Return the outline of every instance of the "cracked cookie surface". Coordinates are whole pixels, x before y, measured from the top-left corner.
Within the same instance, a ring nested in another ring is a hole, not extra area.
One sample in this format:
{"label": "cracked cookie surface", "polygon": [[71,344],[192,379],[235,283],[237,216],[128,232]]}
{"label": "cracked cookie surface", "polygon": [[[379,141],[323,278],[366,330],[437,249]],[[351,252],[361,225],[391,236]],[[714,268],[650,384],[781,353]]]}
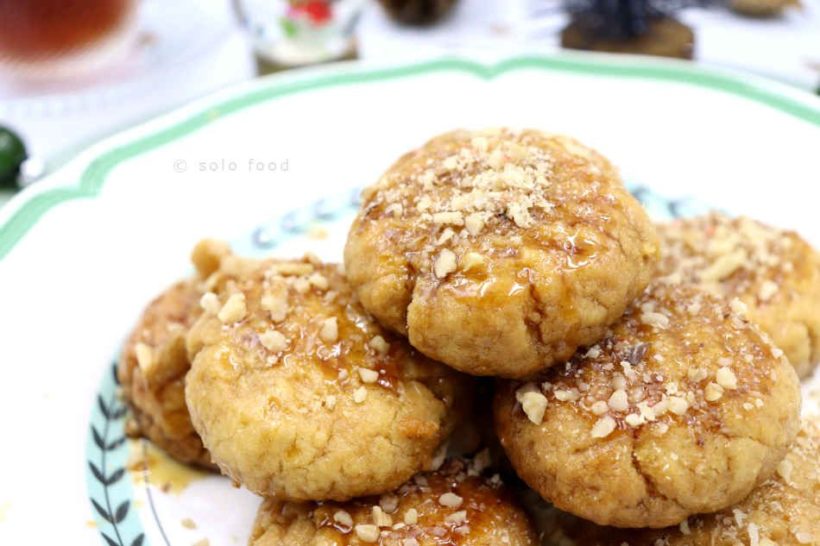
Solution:
{"label": "cracked cookie surface", "polygon": [[356,302],[340,268],[309,257],[299,260],[225,260],[202,300],[204,313],[188,334],[187,345],[193,364],[187,378],[186,396],[194,425],[222,472],[256,493],[286,500],[337,500],[389,491],[431,465],[434,455],[453,427],[460,412],[469,407],[471,379],[419,354],[400,338],[383,330]]}
{"label": "cracked cookie surface", "polygon": [[692,514],[720,510],[737,502],[773,473],[798,430],[800,397],[797,375],[783,355],[758,328],[743,318],[744,306],[738,299],[728,304],[695,287],[656,280],[599,343],[578,352],[567,364],[557,366],[528,382],[501,382],[495,401],[495,421],[500,440],[518,474],[546,500],[563,510],[600,524],[621,527],[663,527],[679,523]]}
{"label": "cracked cookie surface", "polygon": [[249,546],[277,546],[284,544],[307,546],[348,546],[374,544],[382,546],[439,546],[444,544],[466,546],[534,546],[538,544],[532,523],[497,475],[486,477],[477,461],[449,460],[437,471],[419,474],[396,490],[379,497],[366,497],[343,503],[291,503],[271,499],[264,501],[259,510]]}
{"label": "cracked cookie surface", "polygon": [[745,217],[733,218],[715,213],[704,216],[658,225],[662,243],[661,269],[663,273],[698,283],[706,289],[729,298],[739,297],[749,308],[749,318],[757,323],[785,353],[800,377],[807,377],[820,359],[820,255],[805,241],[794,232],[777,229]]}
{"label": "cracked cookie surface", "polygon": [[127,428],[131,436],[144,436],[179,461],[211,469],[215,468],[208,453],[192,425],[185,401],[184,384],[190,365],[185,346],[187,331],[200,314],[199,300],[203,292],[201,282],[217,267],[221,258],[229,253],[228,247],[222,243],[206,240],[198,244],[193,253],[192,259],[197,267],[197,274],[191,278],[175,283],[149,303],[125,344],[118,367],[118,376],[122,385],[122,393],[132,413]]}
{"label": "cracked cookie surface", "polygon": [[762,546],[813,544],[820,544],[820,425],[816,420],[804,422],[800,432],[774,475],[758,487],[746,498],[731,508],[712,514],[693,516],[676,527],[654,530],[626,530],[597,526],[565,513],[550,509],[540,521],[545,543],[563,546],[693,546],[735,546],[739,544],[755,544]]}
{"label": "cracked cookie surface", "polygon": [[604,157],[572,139],[531,130],[456,131],[441,135],[399,159],[374,186],[364,190],[362,209],[352,225],[344,253],[347,273],[364,306],[384,325],[407,336],[412,345],[429,356],[470,374],[523,377],[570,357],[577,347],[595,342],[643,290],[652,276],[658,255],[657,235],[639,203],[627,192],[614,168]]}

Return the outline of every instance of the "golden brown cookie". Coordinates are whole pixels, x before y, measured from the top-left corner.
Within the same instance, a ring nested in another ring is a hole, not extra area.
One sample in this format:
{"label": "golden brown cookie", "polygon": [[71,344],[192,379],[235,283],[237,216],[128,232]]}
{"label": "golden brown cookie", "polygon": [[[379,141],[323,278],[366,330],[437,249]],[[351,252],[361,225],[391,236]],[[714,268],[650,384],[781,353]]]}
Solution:
{"label": "golden brown cookie", "polygon": [[438,471],[419,474],[395,491],[379,497],[362,498],[343,503],[290,503],[271,499],[263,501],[248,546],[273,546],[288,545],[311,546],[339,546],[377,544],[381,546],[433,546],[450,545],[471,546],[536,546],[538,542],[530,520],[497,475],[490,478],[481,477],[482,465],[476,461],[450,460]]}
{"label": "golden brown cookie", "polygon": [[220,280],[202,297],[205,313],[192,328],[187,341],[193,364],[187,378],[186,397],[195,427],[220,470],[255,493],[285,500],[344,500],[360,495],[379,494],[394,489],[421,470],[429,468],[438,450],[454,426],[460,413],[469,410],[471,379],[417,353],[403,339],[382,329],[359,305],[338,266],[319,263],[314,257],[298,260],[223,260]]}
{"label": "golden brown cookie", "polygon": [[820,255],[796,233],[777,229],[748,218],[731,218],[714,213],[702,217],[683,219],[659,226],[662,242],[662,273],[700,284],[706,289],[729,298],[739,297],[749,308],[748,317],[758,324],[785,353],[801,377],[809,375],[820,358]]}
{"label": "golden brown cookie", "polygon": [[206,240],[198,244],[191,258],[197,267],[197,275],[175,284],[162,293],[148,305],[127,341],[120,359],[118,373],[123,395],[131,410],[131,417],[127,428],[131,436],[144,436],[179,461],[213,469],[210,457],[191,423],[184,395],[184,380],[190,366],[185,347],[185,337],[190,326],[200,314],[199,300],[202,294],[201,282],[218,266],[220,259],[229,253],[228,247],[222,243]]}
{"label": "golden brown cookie", "polygon": [[363,304],[383,325],[408,336],[411,344],[427,355],[469,374],[522,377],[570,357],[578,346],[594,343],[622,313],[627,304],[643,290],[653,273],[659,249],[654,229],[638,202],[626,191],[615,169],[604,157],[568,137],[545,134],[534,130],[517,131],[505,130],[457,131],[441,135],[399,159],[374,186],[364,190],[362,209],[351,228],[345,251],[345,269]]}
{"label": "golden brown cookie", "polygon": [[568,512],[602,525],[625,527],[663,527],[679,523],[692,514],[716,511],[737,503],[774,472],[799,427],[800,391],[793,367],[755,326],[742,318],[743,304],[736,299],[731,306],[694,287],[655,281],[600,343],[580,351],[565,365],[555,367],[529,382],[504,382],[495,396],[495,423],[501,441],[517,473],[546,500]]}
{"label": "golden brown cookie", "polygon": [[694,516],[675,527],[656,530],[626,530],[598,526],[557,510],[551,510],[538,524],[543,529],[544,543],[560,546],[621,546],[626,543],[630,546],[730,546],[754,544],[760,546],[820,544],[820,427],[817,422],[804,421],[803,426],[785,459],[779,464],[775,474],[734,507],[712,514]]}

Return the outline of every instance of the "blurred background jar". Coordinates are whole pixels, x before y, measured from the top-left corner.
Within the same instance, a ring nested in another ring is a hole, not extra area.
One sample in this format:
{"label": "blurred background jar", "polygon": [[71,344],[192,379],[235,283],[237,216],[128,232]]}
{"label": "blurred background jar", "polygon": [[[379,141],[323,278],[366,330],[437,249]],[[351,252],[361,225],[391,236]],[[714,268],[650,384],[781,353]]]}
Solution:
{"label": "blurred background jar", "polygon": [[124,57],[133,43],[136,32],[136,11],[137,0],[0,0],[0,69],[25,78],[45,78],[78,77],[112,64]]}
{"label": "blurred background jar", "polygon": [[286,68],[343,59],[356,58],[355,28],[366,0],[233,0],[236,12],[250,40],[257,60],[259,72],[264,74]]}

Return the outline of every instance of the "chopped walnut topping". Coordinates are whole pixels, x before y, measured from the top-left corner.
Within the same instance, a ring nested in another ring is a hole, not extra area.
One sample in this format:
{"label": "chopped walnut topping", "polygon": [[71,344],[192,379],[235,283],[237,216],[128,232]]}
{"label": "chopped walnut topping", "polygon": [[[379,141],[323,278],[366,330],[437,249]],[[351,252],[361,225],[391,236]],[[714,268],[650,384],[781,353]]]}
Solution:
{"label": "chopped walnut topping", "polygon": [[594,402],[591,408],[592,413],[599,416],[605,414],[609,408],[607,402],[601,400],[597,400],[599,401]]}
{"label": "chopped walnut topping", "polygon": [[720,399],[723,395],[724,391],[723,387],[716,383],[710,382],[706,387],[704,391],[705,399],[709,402],[714,402]]}
{"label": "chopped walnut topping", "polygon": [[374,383],[378,380],[379,374],[377,371],[365,368],[359,368],[358,372],[362,382],[369,384]]}
{"label": "chopped walnut topping", "polygon": [[269,312],[272,321],[277,322],[281,322],[286,318],[288,310],[288,302],[285,294],[275,294],[269,293],[264,295],[263,295],[260,302],[263,309]]}
{"label": "chopped walnut topping", "polygon": [[747,255],[744,249],[738,249],[733,252],[725,254],[719,255],[709,268],[703,270],[700,274],[700,278],[705,281],[720,281],[730,276],[747,262]]}
{"label": "chopped walnut topping", "polygon": [[459,212],[453,211],[448,211],[444,212],[440,212],[432,214],[432,219],[434,223],[439,224],[448,224],[455,225],[459,226],[464,225],[464,219],[463,215]]}
{"label": "chopped walnut topping", "polygon": [[360,524],[355,526],[355,532],[357,537],[362,541],[368,543],[374,543],[378,541],[380,534],[380,530],[376,525],[364,524]]}
{"label": "chopped walnut topping", "polygon": [[476,252],[468,252],[464,257],[462,261],[462,268],[464,271],[468,271],[480,269],[486,265],[486,261],[484,257],[480,254]]}
{"label": "chopped walnut topping", "polygon": [[237,322],[245,318],[247,311],[245,297],[244,293],[240,292],[231,295],[217,314],[219,320],[224,324],[229,324]]}
{"label": "chopped walnut topping", "polygon": [[362,403],[366,400],[367,396],[367,389],[363,386],[355,390],[353,394],[353,401],[358,404]]}
{"label": "chopped walnut topping", "polygon": [[413,525],[417,524],[418,520],[418,511],[414,508],[410,508],[405,512],[403,520],[405,524],[409,525]]}
{"label": "chopped walnut topping", "polygon": [[670,396],[669,399],[669,411],[677,415],[682,415],[686,413],[689,408],[689,403],[686,398],[678,396]]}
{"label": "chopped walnut topping", "polygon": [[779,289],[778,285],[772,281],[767,280],[762,283],[758,294],[758,298],[763,302],[769,301],[778,291]]}
{"label": "chopped walnut topping", "polygon": [[380,335],[375,335],[368,343],[369,347],[370,347],[378,353],[384,355],[388,353],[390,348],[390,344]]}
{"label": "chopped walnut topping", "polygon": [[297,277],[293,282],[293,286],[297,293],[302,294],[306,294],[310,289],[311,285],[307,278],[303,277]]}
{"label": "chopped walnut topping", "polygon": [[606,438],[616,429],[616,422],[610,415],[605,415],[596,421],[591,430],[591,436],[594,438]]}
{"label": "chopped walnut topping", "polygon": [[338,339],[338,326],[336,317],[326,318],[322,323],[319,334],[321,339],[327,343],[335,343]]}
{"label": "chopped walnut topping", "polygon": [[659,329],[664,329],[668,328],[669,324],[669,320],[667,316],[661,313],[657,312],[643,312],[640,317],[641,321],[645,324]]}
{"label": "chopped walnut topping", "polygon": [[613,411],[622,412],[626,411],[629,407],[629,403],[627,393],[621,388],[613,392],[608,401],[608,405]]}
{"label": "chopped walnut topping", "polygon": [[391,527],[393,523],[391,516],[385,513],[381,506],[372,506],[372,517],[374,524],[381,528],[387,527]]}
{"label": "chopped walnut topping", "polygon": [[403,205],[400,203],[392,203],[385,209],[385,213],[397,217],[401,217],[403,213]]}
{"label": "chopped walnut topping", "polygon": [[466,522],[467,518],[467,512],[464,510],[458,511],[448,515],[445,519],[446,522],[460,524]]}
{"label": "chopped walnut topping", "polygon": [[210,314],[215,315],[219,312],[220,308],[220,304],[219,299],[215,293],[209,291],[204,293],[201,297],[199,302],[200,306],[206,313]]}
{"label": "chopped walnut topping", "polygon": [[333,516],[333,520],[337,523],[345,527],[349,528],[353,528],[353,520],[351,515],[347,511],[341,510],[337,510]]}
{"label": "chopped walnut topping", "polygon": [[308,275],[314,271],[314,265],[310,263],[292,262],[273,263],[270,268],[271,273],[286,276],[303,276]]}
{"label": "chopped walnut topping", "polygon": [[269,329],[259,335],[260,341],[265,348],[273,352],[280,352],[286,350],[288,346],[287,338],[282,333],[272,329]]}
{"label": "chopped walnut topping", "polygon": [[435,260],[434,269],[435,276],[440,279],[444,278],[450,273],[454,272],[457,268],[457,259],[455,254],[449,249],[443,249]]}
{"label": "chopped walnut topping", "polygon": [[541,424],[548,402],[547,398],[539,392],[535,391],[528,391],[530,392],[523,393],[520,401],[524,412],[532,423],[537,424]]}
{"label": "chopped walnut topping", "polygon": [[733,312],[738,315],[745,316],[748,311],[747,305],[738,298],[733,298],[730,303],[730,307]]}
{"label": "chopped walnut topping", "polygon": [[632,413],[627,415],[624,420],[628,425],[632,427],[636,427],[641,425],[645,423],[645,420],[641,415]]}
{"label": "chopped walnut topping", "polygon": [[327,290],[329,286],[329,282],[325,276],[318,272],[315,272],[308,277],[308,281],[311,285],[320,290]]}
{"label": "chopped walnut topping", "polygon": [[394,495],[390,494],[384,494],[380,499],[379,504],[382,509],[387,513],[392,513],[396,511],[398,507],[399,501],[398,497]]}
{"label": "chopped walnut topping", "polygon": [[449,508],[457,509],[463,504],[463,498],[454,493],[449,492],[441,495],[438,500],[440,505]]}
{"label": "chopped walnut topping", "polygon": [[469,234],[475,236],[479,234],[483,230],[485,223],[484,215],[480,213],[472,213],[466,217],[465,226]]}
{"label": "chopped walnut topping", "polygon": [[328,395],[325,399],[324,403],[325,407],[329,409],[329,410],[333,410],[335,407],[337,403],[337,397],[334,395]]}
{"label": "chopped walnut topping", "polygon": [[728,367],[722,367],[717,370],[716,376],[716,380],[717,384],[726,389],[732,390],[737,389],[737,378],[733,371]]}
{"label": "chopped walnut topping", "polygon": [[150,346],[142,342],[137,342],[134,348],[136,359],[139,367],[144,374],[153,366],[155,362],[153,350]]}
{"label": "chopped walnut topping", "polygon": [[781,478],[787,483],[790,482],[793,468],[793,464],[789,458],[784,458],[778,465],[776,469]]}

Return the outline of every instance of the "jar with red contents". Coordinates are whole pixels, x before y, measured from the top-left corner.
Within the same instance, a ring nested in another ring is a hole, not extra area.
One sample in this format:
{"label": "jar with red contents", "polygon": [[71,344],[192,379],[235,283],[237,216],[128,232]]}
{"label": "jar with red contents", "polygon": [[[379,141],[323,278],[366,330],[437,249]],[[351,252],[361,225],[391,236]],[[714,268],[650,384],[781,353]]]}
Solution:
{"label": "jar with red contents", "polygon": [[262,72],[284,68],[318,63],[350,57],[355,54],[354,28],[365,0],[234,0],[235,8],[253,46]]}

